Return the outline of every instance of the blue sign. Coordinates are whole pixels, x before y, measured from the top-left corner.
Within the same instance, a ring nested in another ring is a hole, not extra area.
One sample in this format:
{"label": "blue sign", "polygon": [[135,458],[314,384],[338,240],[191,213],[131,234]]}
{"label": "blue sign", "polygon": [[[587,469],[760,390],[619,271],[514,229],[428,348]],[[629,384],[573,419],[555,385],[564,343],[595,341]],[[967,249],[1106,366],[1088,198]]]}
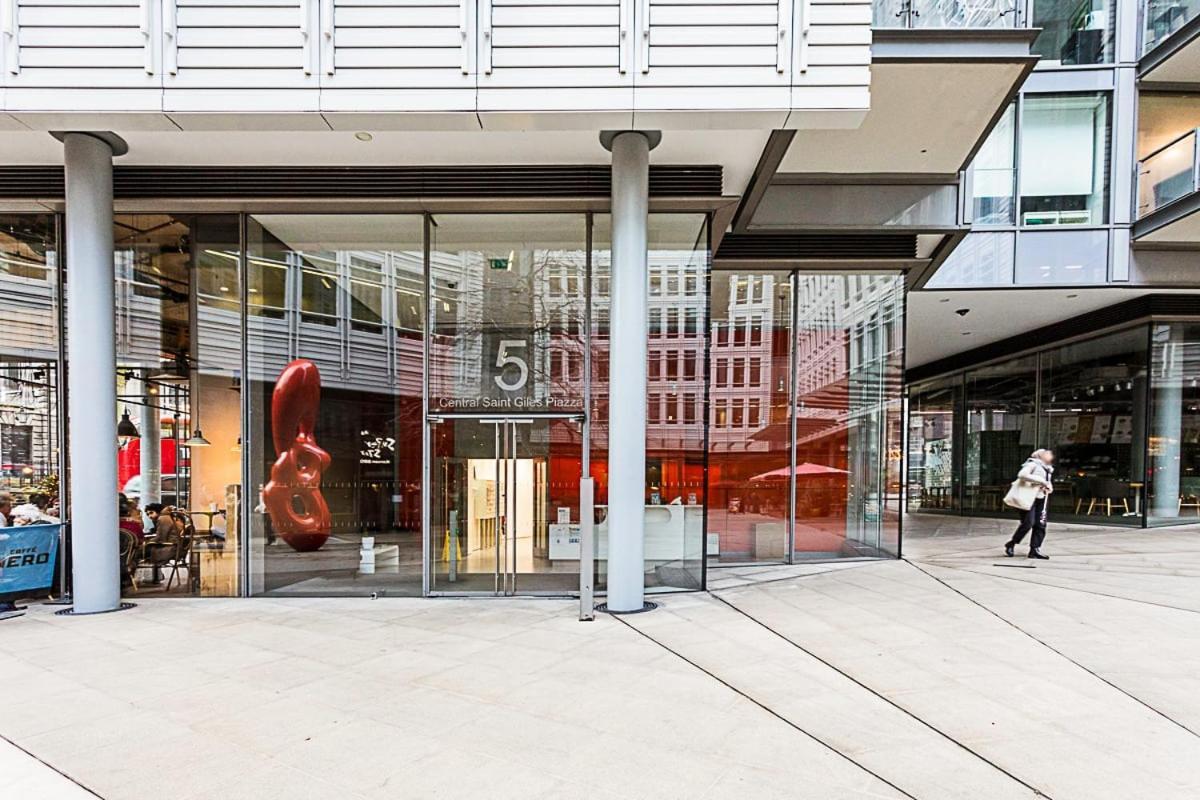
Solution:
{"label": "blue sign", "polygon": [[0,527],[0,597],[7,595],[17,595],[52,588],[55,576],[55,563],[61,525],[57,524]]}

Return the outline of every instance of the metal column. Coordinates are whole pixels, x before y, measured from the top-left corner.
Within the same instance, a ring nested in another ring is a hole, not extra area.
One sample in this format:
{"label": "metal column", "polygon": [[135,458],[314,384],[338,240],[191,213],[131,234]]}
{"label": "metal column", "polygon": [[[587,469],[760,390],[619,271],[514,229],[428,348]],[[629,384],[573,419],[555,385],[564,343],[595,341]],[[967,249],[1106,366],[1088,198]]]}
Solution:
{"label": "metal column", "polygon": [[612,153],[612,237],[609,411],[608,573],[607,609],[617,613],[642,610],[644,599],[644,533],[648,307],[647,249],[649,151],[659,140],[658,132],[625,131],[601,134],[601,141]]}
{"label": "metal column", "polygon": [[117,610],[120,606],[120,577],[117,498],[116,417],[115,286],[113,260],[113,205],[112,158],[127,151],[124,141],[112,134],[69,132],[55,135],[65,143],[66,252],[68,261],[67,340],[70,365],[68,381],[68,425],[70,444],[73,602],[76,615]]}

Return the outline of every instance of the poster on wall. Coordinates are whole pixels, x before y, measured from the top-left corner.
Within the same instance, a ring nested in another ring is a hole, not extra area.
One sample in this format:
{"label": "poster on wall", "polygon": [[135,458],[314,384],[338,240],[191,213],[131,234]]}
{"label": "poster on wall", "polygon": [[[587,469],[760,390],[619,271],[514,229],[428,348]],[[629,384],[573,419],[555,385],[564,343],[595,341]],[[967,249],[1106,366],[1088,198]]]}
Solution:
{"label": "poster on wall", "polygon": [[1091,441],[1091,436],[1095,421],[1095,417],[1091,415],[1080,416],[1078,426],[1073,437],[1072,442],[1078,444],[1085,444]]}
{"label": "poster on wall", "polygon": [[1080,423],[1079,416],[1075,415],[1060,417],[1060,425],[1057,436],[1052,440],[1060,445],[1072,443],[1073,442]]}
{"label": "poster on wall", "polygon": [[1118,416],[1114,419],[1111,437],[1111,443],[1121,443],[1123,444],[1132,442],[1132,416]]}
{"label": "poster on wall", "polygon": [[1094,419],[1091,432],[1090,443],[1095,444],[1102,444],[1107,442],[1112,429],[1112,415],[1097,415]]}

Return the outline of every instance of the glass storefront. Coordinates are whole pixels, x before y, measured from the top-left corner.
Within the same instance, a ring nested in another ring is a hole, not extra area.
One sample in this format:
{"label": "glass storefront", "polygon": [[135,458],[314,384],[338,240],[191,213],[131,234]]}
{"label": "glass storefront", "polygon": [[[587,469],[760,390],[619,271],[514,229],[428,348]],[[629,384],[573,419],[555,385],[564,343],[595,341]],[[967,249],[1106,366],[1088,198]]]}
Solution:
{"label": "glass storefront", "polygon": [[[130,594],[271,595],[571,594],[578,588],[581,476],[595,479],[596,587],[606,580],[609,375],[611,228],[607,214],[581,213],[314,214],[122,213],[114,219],[116,299],[118,462],[124,584]],[[649,219],[645,575],[650,592],[701,588],[707,565],[897,554],[899,543],[903,281],[899,274],[712,270],[706,213],[654,213]],[[60,430],[58,217],[15,215],[0,218],[0,274],[17,302],[2,311],[0,437],[4,491],[57,493]]]}
{"label": "glass storefront", "polygon": [[0,491],[9,493],[14,508],[33,502],[35,495],[47,495],[50,515],[58,516],[59,456],[59,325],[60,303],[56,218],[51,215],[20,215],[0,214],[0,292],[4,298],[0,306]]}
{"label": "glass storefront", "polygon": [[1109,525],[1154,526],[1200,521],[1200,324],[1183,322],[1154,322],[1068,343],[914,386],[910,391],[909,414],[908,510],[913,511],[945,510],[982,515],[1009,515],[1001,500],[1023,462],[1035,448],[1046,447],[1056,451],[1056,470],[1050,512],[1059,520]]}

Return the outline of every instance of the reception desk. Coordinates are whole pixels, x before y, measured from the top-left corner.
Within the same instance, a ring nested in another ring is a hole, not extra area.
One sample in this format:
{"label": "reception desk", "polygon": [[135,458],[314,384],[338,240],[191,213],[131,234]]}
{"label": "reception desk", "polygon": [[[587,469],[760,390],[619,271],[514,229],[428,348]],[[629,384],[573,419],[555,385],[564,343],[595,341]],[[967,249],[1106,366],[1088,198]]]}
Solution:
{"label": "reception desk", "polygon": [[[699,505],[668,504],[664,505],[647,505],[644,509],[645,520],[644,557],[646,561],[700,560],[703,546],[704,507]],[[549,526],[550,541],[549,556],[552,560],[578,560],[580,556],[579,545],[579,523],[556,523]],[[597,549],[596,559],[607,560],[609,534],[606,506],[596,506],[602,521],[596,525],[595,536]]]}

